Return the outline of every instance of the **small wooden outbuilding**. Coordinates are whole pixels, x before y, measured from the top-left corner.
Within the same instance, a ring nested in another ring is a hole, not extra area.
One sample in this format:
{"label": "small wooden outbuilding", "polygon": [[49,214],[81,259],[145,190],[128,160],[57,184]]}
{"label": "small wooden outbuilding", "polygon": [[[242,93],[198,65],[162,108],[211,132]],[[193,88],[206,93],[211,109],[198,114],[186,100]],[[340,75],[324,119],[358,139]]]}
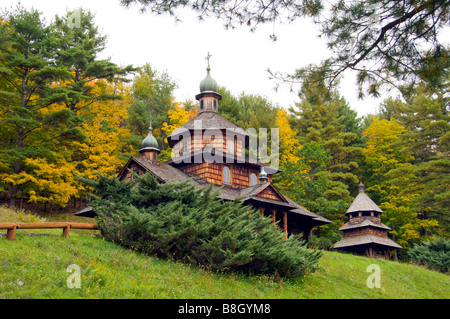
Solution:
{"label": "small wooden outbuilding", "polygon": [[359,193],[345,214],[349,217],[349,221],[340,228],[343,233],[343,239],[334,244],[333,248],[342,251],[374,258],[378,257],[389,259],[390,250],[403,248],[388,237],[388,232],[390,228],[381,222],[381,215],[383,212],[372,200],[365,192],[365,186],[361,182],[359,185]]}

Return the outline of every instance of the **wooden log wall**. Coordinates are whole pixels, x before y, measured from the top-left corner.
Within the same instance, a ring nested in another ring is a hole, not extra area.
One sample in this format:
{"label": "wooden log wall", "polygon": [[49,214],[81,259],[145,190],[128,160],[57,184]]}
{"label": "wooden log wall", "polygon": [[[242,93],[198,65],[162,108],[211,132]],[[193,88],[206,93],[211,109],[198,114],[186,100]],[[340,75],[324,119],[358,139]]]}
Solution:
{"label": "wooden log wall", "polygon": [[362,235],[367,234],[371,234],[383,237],[387,237],[387,231],[385,230],[380,229],[371,227],[362,227],[364,228],[360,228],[348,230],[344,231],[344,237],[350,237]]}
{"label": "wooden log wall", "polygon": [[256,196],[261,197],[276,200],[281,200],[281,199],[275,191],[273,191],[273,189],[269,187],[267,187]]}
{"label": "wooden log wall", "polygon": [[[231,134],[227,137],[225,130],[222,130],[222,136],[207,135],[205,136],[198,134],[198,137],[194,132],[191,136],[191,140],[187,144],[187,149],[181,152],[183,145],[182,139],[178,143],[174,145],[173,150],[176,157],[186,152],[191,152],[197,151],[202,149],[208,145],[213,147],[217,150],[234,154],[239,157],[243,155],[244,143],[244,139]],[[232,138],[231,142],[226,138]],[[235,149],[230,149],[231,146]]]}
{"label": "wooden log wall", "polygon": [[379,216],[361,216],[363,215],[359,216],[352,217],[349,219],[349,223],[352,224],[358,224],[362,222],[367,219],[375,223],[380,224],[381,224],[381,217]]}
{"label": "wooden log wall", "polygon": [[195,163],[183,165],[181,168],[185,173],[189,173],[194,174],[201,177],[210,183],[213,183],[217,185],[223,185],[223,167],[227,165],[230,169],[231,178],[230,179],[232,188],[246,188],[250,186],[250,174],[255,173],[258,177],[258,170],[249,168],[244,164],[209,163],[203,162],[205,163],[197,164]]}

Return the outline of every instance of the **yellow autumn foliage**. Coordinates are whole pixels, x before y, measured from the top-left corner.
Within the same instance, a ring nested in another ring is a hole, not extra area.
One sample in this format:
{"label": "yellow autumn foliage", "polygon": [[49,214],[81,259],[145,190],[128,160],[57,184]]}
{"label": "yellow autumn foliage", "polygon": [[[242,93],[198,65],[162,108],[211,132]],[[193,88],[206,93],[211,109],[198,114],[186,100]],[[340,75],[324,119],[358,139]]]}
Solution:
{"label": "yellow autumn foliage", "polygon": [[45,159],[39,158],[34,159],[28,158],[24,160],[27,168],[32,174],[28,174],[25,170],[15,176],[15,183],[20,184],[25,184],[25,189],[28,189],[29,202],[52,203],[64,207],[69,200],[71,196],[76,195],[78,191],[75,185],[75,178],[73,174],[74,169],[74,165],[66,162],[62,158],[60,163],[56,164],[52,163],[48,163]]}
{"label": "yellow autumn foliage", "polygon": [[165,122],[163,124],[162,130],[165,134],[167,136],[171,134],[176,128],[178,128],[187,122],[192,118],[194,113],[191,112],[191,113],[187,111],[181,103],[177,102],[175,104],[175,108],[174,110],[170,110],[168,111],[169,123]]}
{"label": "yellow autumn foliage", "polygon": [[288,120],[288,115],[286,111],[282,107],[277,113],[275,121],[275,126],[279,129],[280,149],[280,165],[288,161],[294,162],[298,162],[299,158],[295,154],[297,149],[301,148],[301,145],[296,137],[296,133],[291,127]]}
{"label": "yellow autumn foliage", "polygon": [[132,102],[130,88],[121,83],[109,83],[103,80],[96,82],[93,89],[98,94],[116,94],[123,97],[119,100],[95,101],[84,108],[80,108],[80,115],[86,118],[86,122],[82,126],[82,130],[86,137],[86,142],[73,142],[73,148],[76,149],[77,156],[82,159],[77,164],[77,171],[81,176],[91,179],[96,179],[98,174],[107,175],[114,175],[118,167],[123,166],[125,162],[117,156],[124,148],[128,148],[133,152],[130,145],[125,140],[131,136],[131,132],[123,124],[129,116],[127,110]]}

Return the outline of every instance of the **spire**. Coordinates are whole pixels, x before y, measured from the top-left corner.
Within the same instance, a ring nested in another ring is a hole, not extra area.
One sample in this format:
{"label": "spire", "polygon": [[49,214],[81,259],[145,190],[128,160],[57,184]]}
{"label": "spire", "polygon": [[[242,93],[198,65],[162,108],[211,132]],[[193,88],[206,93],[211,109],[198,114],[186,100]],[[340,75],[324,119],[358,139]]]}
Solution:
{"label": "spire", "polygon": [[365,187],[363,183],[361,181],[358,187],[359,191],[359,193],[365,193]]}
{"label": "spire", "polygon": [[208,55],[205,58],[208,62],[206,70],[207,70],[207,74],[205,78],[201,81],[200,86],[200,91],[201,93],[206,92],[212,92],[217,93],[217,82],[211,77],[210,72],[211,69],[210,64],[210,59],[212,56],[208,51]]}
{"label": "spire", "polygon": [[150,116],[149,119],[149,129],[148,127],[150,134],[152,131],[152,116]]}
{"label": "spire", "polygon": [[206,67],[207,74],[205,78],[200,82],[200,93],[195,96],[199,103],[200,112],[209,111],[217,112],[218,107],[218,103],[223,97],[217,92],[218,88],[217,82],[211,77],[210,70],[211,70],[210,63],[210,59],[212,55],[208,51],[208,53],[205,59],[207,60],[207,69]]}
{"label": "spire", "polygon": [[375,203],[365,192],[365,188],[363,183],[361,181],[358,187],[359,191],[359,193],[350,206],[347,211],[346,214],[357,212],[369,212],[371,211],[380,213],[384,212]]}
{"label": "spire", "polygon": [[160,153],[158,143],[155,137],[153,136],[152,131],[153,131],[152,126],[152,116],[150,116],[149,121],[149,129],[148,127],[149,132],[142,142],[142,147],[139,151],[140,155],[145,157],[152,161],[157,162],[157,154]]}

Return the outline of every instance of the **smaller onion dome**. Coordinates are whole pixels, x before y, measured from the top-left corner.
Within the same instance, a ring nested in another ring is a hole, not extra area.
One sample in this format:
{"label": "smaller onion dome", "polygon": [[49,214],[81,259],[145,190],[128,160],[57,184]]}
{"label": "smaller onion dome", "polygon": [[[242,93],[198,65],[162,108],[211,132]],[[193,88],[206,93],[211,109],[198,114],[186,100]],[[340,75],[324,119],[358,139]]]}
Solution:
{"label": "smaller onion dome", "polygon": [[265,170],[264,171],[264,166],[262,166],[261,169],[259,177],[261,183],[266,182],[268,180],[268,176]]}
{"label": "smaller onion dome", "polygon": [[154,150],[160,152],[157,140],[156,139],[152,134],[152,127],[151,123],[152,121],[152,117],[150,117],[149,132],[142,142],[142,147],[140,150],[140,151],[147,150]]}

